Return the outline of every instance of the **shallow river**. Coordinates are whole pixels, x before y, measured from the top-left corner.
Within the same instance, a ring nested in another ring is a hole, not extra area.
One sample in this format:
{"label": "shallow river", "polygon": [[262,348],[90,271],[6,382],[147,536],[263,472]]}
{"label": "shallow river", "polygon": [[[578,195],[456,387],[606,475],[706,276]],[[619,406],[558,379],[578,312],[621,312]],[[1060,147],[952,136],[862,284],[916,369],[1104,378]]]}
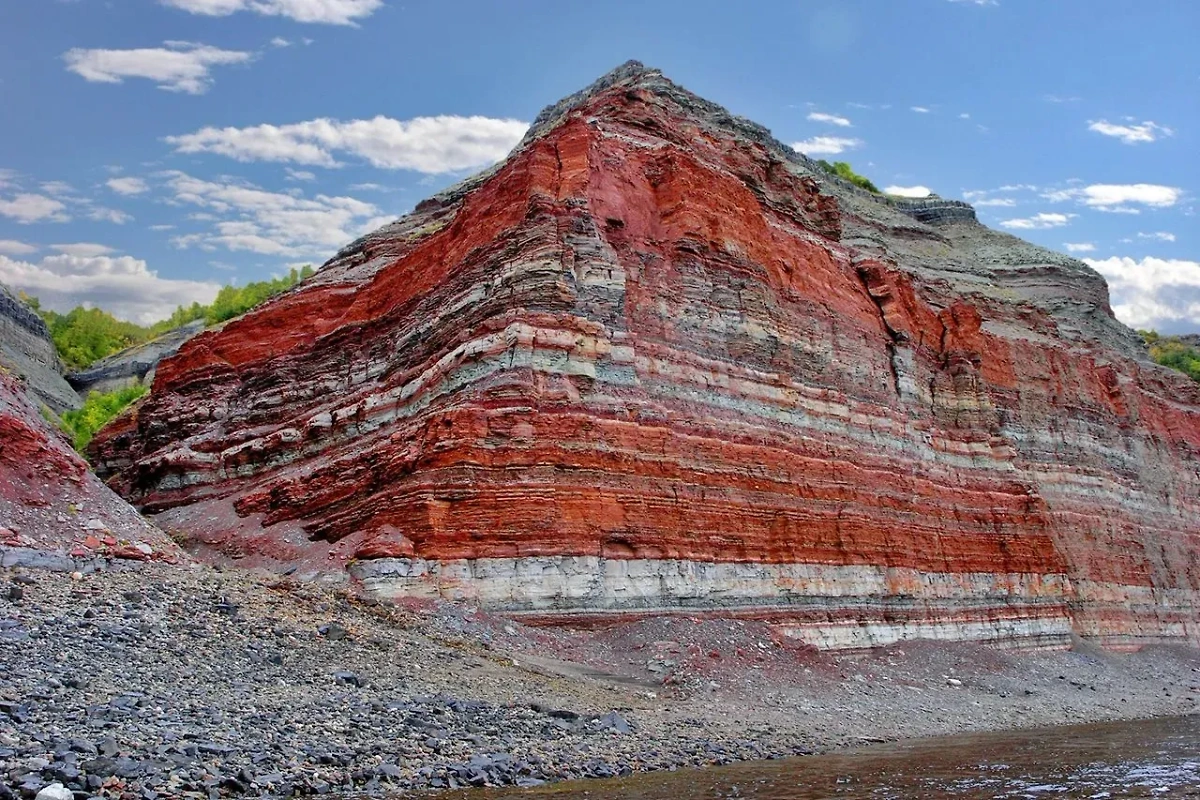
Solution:
{"label": "shallow river", "polygon": [[1078,726],[1013,733],[958,736],[863,748],[836,754],[640,776],[613,780],[569,783],[526,790],[468,792],[453,796],[469,800],[530,798],[589,798],[595,800],[713,800],[729,798],[754,798],[758,800],[803,800],[821,798],[1049,798],[1200,797],[1200,715],[1141,722]]}

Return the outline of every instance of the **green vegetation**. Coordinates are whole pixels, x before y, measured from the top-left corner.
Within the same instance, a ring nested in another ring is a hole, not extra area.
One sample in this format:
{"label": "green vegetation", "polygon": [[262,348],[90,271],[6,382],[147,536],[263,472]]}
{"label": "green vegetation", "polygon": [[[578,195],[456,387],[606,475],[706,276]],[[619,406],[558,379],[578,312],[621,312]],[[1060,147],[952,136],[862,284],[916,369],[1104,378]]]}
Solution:
{"label": "green vegetation", "polygon": [[80,452],[84,450],[96,432],[127,408],[131,404],[148,392],[148,388],[140,383],[108,393],[91,392],[80,409],[66,412],[62,415],[62,427],[71,437],[75,448]]}
{"label": "green vegetation", "polygon": [[[221,289],[213,303],[205,309],[205,317],[209,324],[219,323],[243,314],[275,295],[281,293],[314,273],[313,267],[306,265],[301,270],[291,269],[289,274],[275,280],[250,283],[242,287],[225,286]],[[198,308],[195,303],[192,308]]]}
{"label": "green vegetation", "polygon": [[181,306],[167,319],[146,327],[118,319],[101,309],[78,307],[65,314],[41,309],[38,299],[21,293],[20,297],[43,317],[50,329],[51,337],[60,356],[69,369],[76,370],[84,368],[109,355],[131,346],[142,343],[196,320],[203,319],[210,325],[228,320],[247,312],[271,297],[284,291],[314,273],[313,267],[307,265],[298,270],[293,268],[287,275],[277,279],[250,283],[242,287],[224,286],[210,306],[195,303],[187,307]]}
{"label": "green vegetation", "polygon": [[865,190],[880,195],[880,190],[867,178],[854,172],[850,164],[842,161],[832,163],[819,158],[816,163],[827,172],[837,176]]}
{"label": "green vegetation", "polygon": [[120,320],[101,310],[78,307],[65,314],[40,309],[36,298],[23,297],[46,321],[52,339],[60,357],[70,370],[82,368],[105,356],[149,338],[146,329],[133,323]]}
{"label": "green vegetation", "polygon": [[1149,346],[1151,357],[1156,363],[1177,370],[1200,383],[1200,349],[1176,337],[1162,336],[1153,331],[1138,331]]}

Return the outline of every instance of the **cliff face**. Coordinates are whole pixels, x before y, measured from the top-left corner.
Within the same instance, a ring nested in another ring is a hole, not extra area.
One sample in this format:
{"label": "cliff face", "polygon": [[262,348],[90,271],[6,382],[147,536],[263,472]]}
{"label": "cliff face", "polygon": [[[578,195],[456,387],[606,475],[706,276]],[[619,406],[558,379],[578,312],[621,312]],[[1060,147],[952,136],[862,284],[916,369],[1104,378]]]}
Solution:
{"label": "cliff face", "polygon": [[1185,378],[1148,363],[1136,336],[1113,319],[1103,279],[1081,263],[981,227],[966,204],[883,200],[829,177],[762,129],[680,89],[655,72],[631,63],[544,112],[505,164],[420,204],[413,214],[352,244],[302,286],[219,330],[198,335],[160,366],[148,400],[97,437],[92,452],[116,488],[168,526],[250,562],[291,564],[312,573],[347,570],[377,595],[436,592],[531,616],[704,609],[772,618],[790,633],[822,647],[864,646],[915,637],[991,640],[1025,646],[1062,646],[1073,631],[1116,647],[1161,640],[1200,641],[1200,390]]}
{"label": "cliff face", "polygon": [[44,404],[57,414],[79,407],[82,402],[62,376],[62,367],[45,322],[31,309],[0,285],[0,366],[22,376],[36,402]]}

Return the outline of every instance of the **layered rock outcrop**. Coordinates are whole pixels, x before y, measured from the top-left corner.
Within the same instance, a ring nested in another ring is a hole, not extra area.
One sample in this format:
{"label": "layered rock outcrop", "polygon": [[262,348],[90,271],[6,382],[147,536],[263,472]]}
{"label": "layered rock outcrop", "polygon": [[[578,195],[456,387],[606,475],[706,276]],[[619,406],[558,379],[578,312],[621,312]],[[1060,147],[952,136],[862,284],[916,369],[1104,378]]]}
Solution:
{"label": "layered rock outcrop", "polygon": [[505,163],[420,204],[413,214],[352,244],[301,286],[217,331],[200,334],[159,365],[150,397],[94,440],[91,454],[114,486],[167,527],[229,554],[318,574],[345,570],[379,596],[429,592],[472,599],[491,608],[542,616],[710,610],[771,618],[795,636],[823,647],[863,646],[916,637],[987,640],[1024,646],[1063,646],[1073,632],[1113,646],[1200,638],[1200,388],[1147,360],[1138,337],[1112,318],[1104,280],[1082,263],[982,227],[964,203],[896,203],[844,184],[749,123],[633,62],[544,112]]}
{"label": "layered rock outcrop", "polygon": [[23,379],[36,402],[44,405],[56,414],[79,407],[82,402],[62,376],[63,368],[45,323],[32,309],[15,297],[4,287],[0,285],[0,367],[18,375]]}
{"label": "layered rock outcrop", "polygon": [[150,341],[124,349],[93,364],[85,369],[70,373],[66,377],[67,382],[82,398],[92,391],[109,392],[141,383],[151,383],[158,364],[162,359],[174,354],[185,342],[205,329],[205,320],[196,320],[166,333]]}
{"label": "layered rock outcrop", "polygon": [[176,544],[142,518],[136,510],[103,484],[60,434],[50,429],[26,394],[28,386],[11,374],[0,370],[0,566],[25,565],[74,568],[113,558],[176,561],[184,557]]}

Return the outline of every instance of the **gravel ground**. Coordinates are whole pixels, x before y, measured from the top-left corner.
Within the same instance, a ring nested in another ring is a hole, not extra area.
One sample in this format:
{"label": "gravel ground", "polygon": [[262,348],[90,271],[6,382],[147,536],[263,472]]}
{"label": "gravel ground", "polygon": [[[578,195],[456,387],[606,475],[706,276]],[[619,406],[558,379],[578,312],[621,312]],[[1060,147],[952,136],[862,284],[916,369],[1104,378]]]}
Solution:
{"label": "gravel ground", "polygon": [[515,785],[809,753],[868,742],[937,734],[1189,713],[1197,710],[1200,652],[1182,648],[1149,648],[1128,656],[1101,652],[1082,644],[1069,653],[1012,654],[980,646],[916,642],[863,655],[820,654],[780,641],[766,625],[747,621],[658,618],[592,630],[531,628],[456,605],[384,606],[364,602],[335,589],[203,566],[121,565],[85,575],[37,570],[0,570],[0,800],[12,795],[32,798],[57,781],[79,799],[95,796],[132,798],[407,792],[468,786]]}

